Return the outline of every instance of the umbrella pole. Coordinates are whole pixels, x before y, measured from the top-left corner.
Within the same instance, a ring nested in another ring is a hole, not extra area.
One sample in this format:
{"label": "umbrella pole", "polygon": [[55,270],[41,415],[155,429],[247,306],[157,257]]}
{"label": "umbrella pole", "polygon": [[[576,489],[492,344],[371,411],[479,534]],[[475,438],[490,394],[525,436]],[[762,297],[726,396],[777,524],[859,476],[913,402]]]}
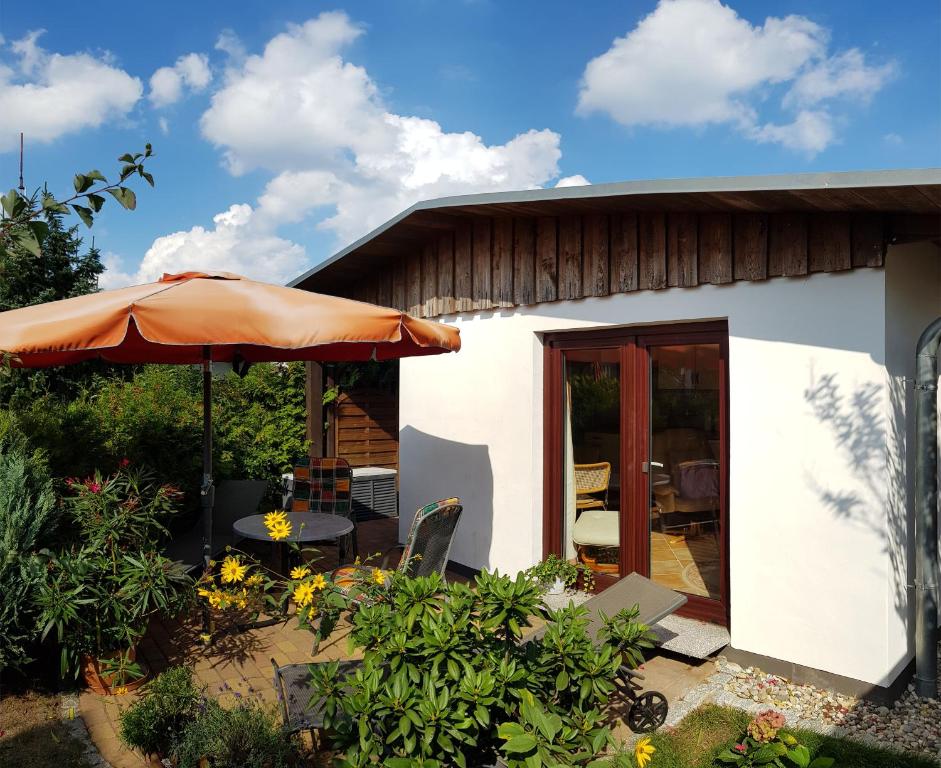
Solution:
{"label": "umbrella pole", "polygon": [[[203,523],[203,549],[204,571],[207,576],[211,570],[214,492],[212,473],[212,422],[211,418],[212,392],[211,349],[207,344],[203,350],[203,476],[201,490],[201,500]],[[207,643],[211,637],[211,620],[209,607],[205,606],[203,612],[203,638]]]}

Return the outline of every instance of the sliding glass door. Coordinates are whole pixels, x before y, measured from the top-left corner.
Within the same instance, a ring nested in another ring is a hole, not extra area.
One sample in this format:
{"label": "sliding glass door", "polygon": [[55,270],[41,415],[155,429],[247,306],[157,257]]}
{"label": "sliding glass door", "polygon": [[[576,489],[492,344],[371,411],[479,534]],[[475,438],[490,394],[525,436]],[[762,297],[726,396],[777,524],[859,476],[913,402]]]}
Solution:
{"label": "sliding glass door", "polygon": [[727,335],[724,322],[614,331],[576,332],[550,336],[545,339],[545,486],[544,551],[590,566],[601,589],[634,570],[688,595],[687,614],[725,623],[727,615]]}

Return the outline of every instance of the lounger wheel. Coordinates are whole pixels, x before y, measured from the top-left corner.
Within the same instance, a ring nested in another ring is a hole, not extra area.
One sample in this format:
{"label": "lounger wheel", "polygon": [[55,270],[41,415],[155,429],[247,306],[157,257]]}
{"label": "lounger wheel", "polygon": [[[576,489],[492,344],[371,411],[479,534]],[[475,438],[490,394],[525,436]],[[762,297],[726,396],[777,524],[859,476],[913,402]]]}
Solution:
{"label": "lounger wheel", "polygon": [[666,698],[661,692],[651,691],[639,695],[629,709],[627,717],[627,724],[634,733],[648,733],[654,731],[664,724],[668,711],[668,703]]}

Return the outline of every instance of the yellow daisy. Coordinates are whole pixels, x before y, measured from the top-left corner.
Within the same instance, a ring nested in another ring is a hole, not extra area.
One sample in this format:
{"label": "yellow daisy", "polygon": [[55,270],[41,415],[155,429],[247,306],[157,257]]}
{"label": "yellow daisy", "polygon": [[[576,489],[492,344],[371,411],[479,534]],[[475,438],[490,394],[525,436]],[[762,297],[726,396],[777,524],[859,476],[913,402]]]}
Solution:
{"label": "yellow daisy", "polygon": [[372,578],[375,583],[379,585],[384,585],[386,580],[386,575],[382,570],[378,568],[373,568]]}
{"label": "yellow daisy", "polygon": [[300,566],[292,569],[290,573],[290,577],[295,580],[299,580],[304,578],[310,574],[310,569],[306,566]]}
{"label": "yellow daisy", "polygon": [[311,583],[311,587],[315,590],[321,590],[325,588],[327,583],[325,578],[323,574],[317,573],[314,577]]}
{"label": "yellow daisy", "polygon": [[217,590],[213,590],[210,594],[208,598],[210,605],[215,608],[221,607],[224,601],[224,594]]}
{"label": "yellow daisy", "polygon": [[208,598],[211,594],[209,589],[203,588],[199,588],[198,591],[198,596]]}
{"label": "yellow daisy", "polygon": [[650,744],[650,737],[645,737],[640,739],[635,743],[634,756],[639,768],[645,768],[652,760],[652,755],[656,750],[654,746]]}
{"label": "yellow daisy", "polygon": [[264,522],[265,526],[269,529],[277,525],[283,524],[288,522],[287,516],[285,512],[280,510],[271,512],[265,515]]}
{"label": "yellow daisy", "polygon": [[294,592],[294,597],[295,601],[299,607],[305,607],[313,601],[314,590],[310,584],[305,582],[298,585]]}
{"label": "yellow daisy", "polygon": [[286,521],[276,523],[268,527],[269,535],[272,540],[279,541],[288,538],[292,532],[292,527],[290,521],[284,520]]}
{"label": "yellow daisy", "polygon": [[227,556],[223,561],[220,571],[223,583],[236,583],[243,580],[247,572],[248,568],[239,561],[238,557],[232,556]]}
{"label": "yellow daisy", "polygon": [[264,581],[264,576],[260,573],[255,573],[246,578],[245,584],[250,587],[254,587],[261,586]]}

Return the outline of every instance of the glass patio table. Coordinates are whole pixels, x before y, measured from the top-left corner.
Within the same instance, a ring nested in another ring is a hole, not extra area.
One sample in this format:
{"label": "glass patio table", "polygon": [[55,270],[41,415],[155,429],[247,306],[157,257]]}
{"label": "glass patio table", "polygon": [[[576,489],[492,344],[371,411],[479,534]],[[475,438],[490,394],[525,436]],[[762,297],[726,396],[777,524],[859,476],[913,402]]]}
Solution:
{"label": "glass patio table", "polygon": [[[354,530],[354,525],[352,521],[340,515],[306,512],[285,512],[286,516],[291,525],[291,534],[285,539],[276,542],[276,570],[283,574],[288,572],[286,543],[296,542],[301,544],[319,541],[339,540]],[[264,522],[266,515],[258,514],[244,517],[233,522],[233,529],[236,535],[244,538],[261,541],[272,541]],[[337,561],[342,564],[345,552],[341,542]]]}

